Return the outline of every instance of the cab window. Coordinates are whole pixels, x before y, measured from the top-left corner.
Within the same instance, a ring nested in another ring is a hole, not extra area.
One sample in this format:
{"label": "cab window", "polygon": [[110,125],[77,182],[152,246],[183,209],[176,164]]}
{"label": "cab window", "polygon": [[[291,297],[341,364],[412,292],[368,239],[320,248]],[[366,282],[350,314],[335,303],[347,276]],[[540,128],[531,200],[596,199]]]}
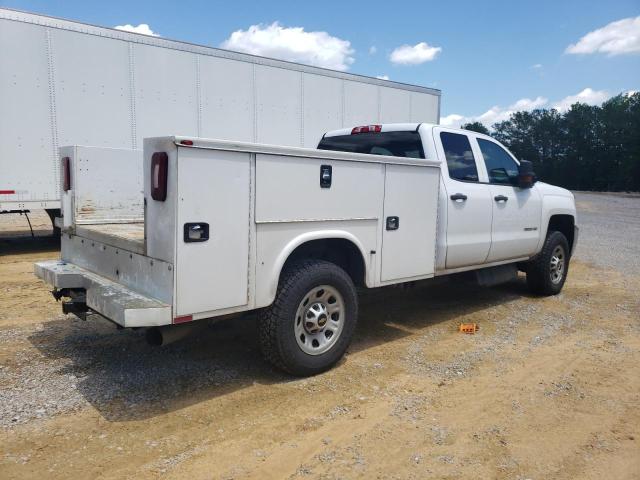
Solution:
{"label": "cab window", "polygon": [[518,166],[511,156],[499,145],[489,140],[478,138],[477,140],[485,163],[489,178],[490,183],[510,185],[516,185],[518,177]]}
{"label": "cab window", "polygon": [[478,173],[475,160],[468,137],[464,134],[460,134],[447,132],[441,132],[440,137],[445,154],[450,178],[463,181],[478,182]]}
{"label": "cab window", "polygon": [[323,137],[317,148],[321,150],[328,150],[401,157],[416,158],[425,158],[420,135],[417,131],[393,131],[389,132],[374,132],[346,135]]}

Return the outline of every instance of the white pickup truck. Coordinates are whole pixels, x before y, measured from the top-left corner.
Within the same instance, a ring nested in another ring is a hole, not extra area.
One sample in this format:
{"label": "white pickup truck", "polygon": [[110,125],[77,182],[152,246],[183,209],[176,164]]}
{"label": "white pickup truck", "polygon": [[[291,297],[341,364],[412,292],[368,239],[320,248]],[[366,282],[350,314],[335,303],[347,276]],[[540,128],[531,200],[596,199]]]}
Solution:
{"label": "white pickup truck", "polygon": [[64,298],[63,311],[84,317],[88,313],[97,313],[123,327],[149,327],[148,340],[159,345],[183,335],[196,320],[258,310],[260,346],[269,362],[294,375],[311,375],[328,369],[343,356],[353,336],[358,315],[357,287],[373,288],[474,270],[480,284],[491,285],[514,278],[519,270],[526,272],[528,286],[539,295],[557,294],[565,282],[570,258],[577,241],[576,208],[571,192],[536,181],[530,162],[516,160],[505,147],[486,135],[429,124],[390,124],[363,126],[326,133],[315,149],[179,137],[148,138],[144,142],[143,166],[137,160],[140,152],[80,146],[62,148],[62,259],[36,263],[35,274],[53,286],[56,299]]}

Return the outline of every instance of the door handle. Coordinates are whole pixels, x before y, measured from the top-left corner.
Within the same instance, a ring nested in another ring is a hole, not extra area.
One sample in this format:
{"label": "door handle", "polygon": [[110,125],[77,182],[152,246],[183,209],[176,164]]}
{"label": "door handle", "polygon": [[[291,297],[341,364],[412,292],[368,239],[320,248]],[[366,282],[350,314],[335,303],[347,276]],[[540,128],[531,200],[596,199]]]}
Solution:
{"label": "door handle", "polygon": [[183,229],[184,227],[184,243],[204,242],[209,239],[209,224],[202,222],[200,223],[185,223]]}
{"label": "door handle", "polygon": [[497,195],[499,196],[495,196],[494,199],[497,202],[504,202],[508,201],[508,197],[507,197],[503,195]]}
{"label": "door handle", "polygon": [[468,197],[466,195],[459,193],[457,193],[450,196],[450,199],[457,202],[462,201],[466,201]]}
{"label": "door handle", "polygon": [[390,216],[386,218],[386,230],[390,231],[397,230],[399,227],[399,217],[397,216]]}
{"label": "door handle", "polygon": [[330,188],[332,183],[332,165],[321,165],[320,170],[320,188]]}

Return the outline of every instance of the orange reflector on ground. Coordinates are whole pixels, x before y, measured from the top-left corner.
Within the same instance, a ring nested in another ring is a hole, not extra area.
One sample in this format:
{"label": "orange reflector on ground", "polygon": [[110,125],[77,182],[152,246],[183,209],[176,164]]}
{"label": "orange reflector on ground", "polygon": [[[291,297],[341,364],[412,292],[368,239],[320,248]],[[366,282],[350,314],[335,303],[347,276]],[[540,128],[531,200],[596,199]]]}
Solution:
{"label": "orange reflector on ground", "polygon": [[479,325],[475,323],[461,323],[459,327],[459,331],[462,333],[472,334],[476,333],[479,329]]}

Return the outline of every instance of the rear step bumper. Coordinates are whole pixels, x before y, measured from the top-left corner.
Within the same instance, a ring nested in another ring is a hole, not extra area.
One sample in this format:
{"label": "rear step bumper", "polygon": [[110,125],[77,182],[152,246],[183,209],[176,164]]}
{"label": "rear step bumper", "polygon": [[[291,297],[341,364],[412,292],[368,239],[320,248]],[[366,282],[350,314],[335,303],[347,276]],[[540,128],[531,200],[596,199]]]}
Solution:
{"label": "rear step bumper", "polygon": [[55,260],[35,263],[34,271],[37,276],[47,283],[58,289],[76,289],[81,288],[86,290],[86,302],[88,307],[105,317],[124,327],[144,327],[168,325],[172,323],[172,307],[155,299],[140,294],[117,283],[70,263]]}

